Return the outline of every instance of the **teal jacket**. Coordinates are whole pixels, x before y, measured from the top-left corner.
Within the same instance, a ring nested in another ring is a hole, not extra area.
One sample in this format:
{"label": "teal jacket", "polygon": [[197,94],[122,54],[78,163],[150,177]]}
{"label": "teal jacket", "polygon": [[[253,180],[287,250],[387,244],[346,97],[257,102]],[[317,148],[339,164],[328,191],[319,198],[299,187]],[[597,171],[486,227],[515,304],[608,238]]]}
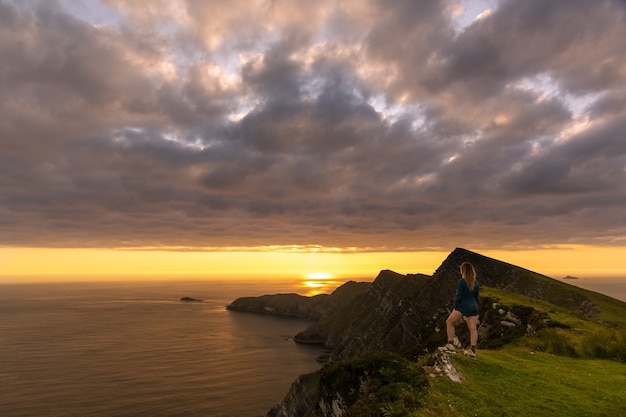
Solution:
{"label": "teal jacket", "polygon": [[479,287],[477,280],[475,283],[474,290],[470,292],[467,282],[462,278],[458,280],[456,293],[454,303],[454,309],[458,310],[466,317],[478,315]]}

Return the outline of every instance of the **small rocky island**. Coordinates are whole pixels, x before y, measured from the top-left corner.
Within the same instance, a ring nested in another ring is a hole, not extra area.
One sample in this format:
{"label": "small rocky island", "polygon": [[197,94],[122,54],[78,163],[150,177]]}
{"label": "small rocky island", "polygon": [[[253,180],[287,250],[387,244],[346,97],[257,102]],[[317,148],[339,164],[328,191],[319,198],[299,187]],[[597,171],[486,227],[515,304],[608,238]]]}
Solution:
{"label": "small rocky island", "polygon": [[179,299],[181,300],[179,301],[186,302],[203,302],[203,300],[199,299],[197,299],[189,297],[183,297]]}

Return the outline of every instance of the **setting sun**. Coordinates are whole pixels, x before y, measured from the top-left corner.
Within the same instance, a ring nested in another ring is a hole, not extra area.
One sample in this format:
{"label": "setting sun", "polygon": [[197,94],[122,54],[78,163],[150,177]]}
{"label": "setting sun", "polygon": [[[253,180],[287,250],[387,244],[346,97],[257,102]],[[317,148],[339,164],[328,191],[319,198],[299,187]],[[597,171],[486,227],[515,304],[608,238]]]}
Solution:
{"label": "setting sun", "polygon": [[327,272],[321,272],[318,271],[314,272],[309,272],[304,275],[305,279],[302,283],[302,287],[305,289],[307,297],[326,293],[331,293],[341,282],[335,280],[335,276]]}

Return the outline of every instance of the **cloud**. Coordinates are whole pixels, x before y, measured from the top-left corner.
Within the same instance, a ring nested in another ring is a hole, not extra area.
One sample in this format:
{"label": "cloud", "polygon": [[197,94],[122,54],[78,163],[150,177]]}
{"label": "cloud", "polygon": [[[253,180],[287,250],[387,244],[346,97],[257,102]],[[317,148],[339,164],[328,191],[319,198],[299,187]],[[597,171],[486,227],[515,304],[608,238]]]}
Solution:
{"label": "cloud", "polygon": [[218,3],[201,1],[143,3],[109,0],[72,8],[65,3],[0,1],[0,100],[0,245],[70,247],[244,247],[292,245],[401,250],[463,246],[486,249],[530,247],[568,243],[609,244],[624,240],[626,153],[622,132],[626,126],[626,54],[620,40],[626,36],[626,7],[619,1],[503,1],[462,30],[455,26],[456,3],[424,1],[293,2],[286,0]]}

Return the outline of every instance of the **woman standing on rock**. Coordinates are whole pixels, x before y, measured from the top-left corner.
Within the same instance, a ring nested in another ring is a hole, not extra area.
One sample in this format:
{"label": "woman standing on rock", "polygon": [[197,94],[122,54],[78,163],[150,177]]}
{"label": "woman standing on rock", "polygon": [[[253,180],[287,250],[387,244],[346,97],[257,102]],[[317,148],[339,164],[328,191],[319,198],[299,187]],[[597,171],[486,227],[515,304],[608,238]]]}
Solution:
{"label": "woman standing on rock", "polygon": [[447,338],[448,340],[447,344],[439,349],[448,353],[456,353],[456,349],[454,345],[455,333],[455,324],[464,317],[470,333],[470,349],[465,351],[465,355],[472,358],[476,359],[476,348],[478,336],[477,329],[478,311],[479,285],[476,279],[476,272],[472,264],[468,262],[463,262],[460,267],[460,271],[462,278],[458,280],[456,294],[454,302],[454,309],[450,314],[446,321]]}

